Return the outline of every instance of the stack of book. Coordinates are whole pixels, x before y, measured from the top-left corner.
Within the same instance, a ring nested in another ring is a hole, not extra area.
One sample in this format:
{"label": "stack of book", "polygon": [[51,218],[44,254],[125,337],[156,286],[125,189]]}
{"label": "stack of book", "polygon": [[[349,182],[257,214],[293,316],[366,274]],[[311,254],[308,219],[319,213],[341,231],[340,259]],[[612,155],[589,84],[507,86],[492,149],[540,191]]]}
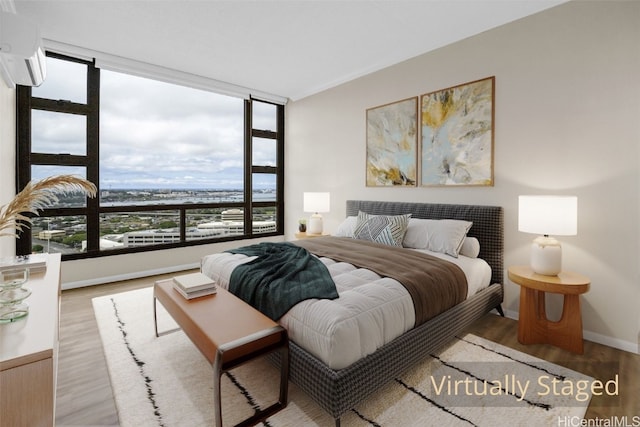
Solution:
{"label": "stack of book", "polygon": [[174,289],[187,299],[191,299],[216,293],[216,286],[215,281],[201,273],[192,273],[190,274],[175,276],[173,279],[173,285]]}
{"label": "stack of book", "polygon": [[46,271],[47,259],[48,254],[33,254],[21,256],[0,258],[0,272],[12,270],[29,269],[30,274],[37,274]]}

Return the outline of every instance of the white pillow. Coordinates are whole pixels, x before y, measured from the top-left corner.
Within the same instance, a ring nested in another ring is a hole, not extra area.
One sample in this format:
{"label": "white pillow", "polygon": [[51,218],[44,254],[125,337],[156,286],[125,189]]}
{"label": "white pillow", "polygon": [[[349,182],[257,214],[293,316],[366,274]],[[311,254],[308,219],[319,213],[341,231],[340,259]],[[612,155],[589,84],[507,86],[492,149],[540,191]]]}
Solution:
{"label": "white pillow", "polygon": [[337,230],[334,234],[334,236],[339,237],[346,237],[353,238],[354,234],[354,230],[357,223],[357,216],[348,216],[339,226]]}
{"label": "white pillow", "polygon": [[430,220],[415,218],[410,218],[403,242],[403,246],[407,248],[420,249],[427,249],[427,237],[428,233],[427,229]]}
{"label": "white pillow", "polygon": [[472,227],[472,222],[466,221],[445,219],[443,220],[435,220],[428,228],[427,245],[427,249],[433,251],[447,254],[457,258],[464,239],[468,231]]}
{"label": "white pillow", "polygon": [[460,249],[459,254],[470,258],[477,258],[479,254],[480,250],[480,244],[477,238],[467,236],[463,241],[463,243]]}
{"label": "white pillow", "polygon": [[403,243],[404,247],[419,249],[426,249],[435,252],[447,254],[457,258],[462,245],[468,231],[472,227],[472,222],[459,220],[446,219],[440,220],[411,218],[409,222]]}

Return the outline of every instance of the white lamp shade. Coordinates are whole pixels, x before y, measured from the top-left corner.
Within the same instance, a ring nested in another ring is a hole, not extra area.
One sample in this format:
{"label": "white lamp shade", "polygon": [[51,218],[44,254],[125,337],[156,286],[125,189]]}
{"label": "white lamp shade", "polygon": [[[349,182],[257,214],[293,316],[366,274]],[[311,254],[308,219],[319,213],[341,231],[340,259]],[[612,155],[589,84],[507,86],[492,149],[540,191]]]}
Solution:
{"label": "white lamp shade", "polygon": [[305,212],[312,212],[314,213],[309,219],[307,226],[307,234],[315,235],[323,233],[323,220],[320,214],[322,212],[330,212],[330,193],[326,192],[305,192],[303,195],[303,208]]}
{"label": "white lamp shade", "polygon": [[543,235],[534,240],[531,247],[531,268],[535,273],[552,276],[559,274],[562,266],[562,249],[560,243],[549,235],[577,235],[577,197],[573,196],[519,196],[519,222],[518,227],[519,231]]}
{"label": "white lamp shade", "polygon": [[519,196],[519,218],[518,227],[519,231],[543,235],[577,235],[577,197],[573,196]]}
{"label": "white lamp shade", "polygon": [[330,210],[330,193],[326,192],[304,192],[303,195],[303,208],[305,212],[312,212],[316,213],[329,212]]}

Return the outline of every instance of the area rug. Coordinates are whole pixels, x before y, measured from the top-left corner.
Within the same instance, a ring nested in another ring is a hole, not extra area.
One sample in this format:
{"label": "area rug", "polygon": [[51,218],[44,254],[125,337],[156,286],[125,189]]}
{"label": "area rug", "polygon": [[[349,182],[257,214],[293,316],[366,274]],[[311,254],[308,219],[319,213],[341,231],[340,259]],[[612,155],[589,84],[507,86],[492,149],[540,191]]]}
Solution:
{"label": "area rug", "polygon": [[[560,421],[583,418],[591,396],[587,387],[593,379],[589,377],[472,335],[453,338],[450,344],[349,411],[341,419],[342,426],[507,426],[520,425],[557,426]],[[121,426],[213,426],[212,368],[181,330],[156,338],[154,332],[152,287],[92,299],[103,345]],[[222,388],[224,425],[233,425],[252,414],[255,409],[268,406],[277,400],[279,373],[266,359],[257,359],[224,375]],[[294,384],[290,384],[289,403],[287,407],[264,422],[264,426],[333,426],[334,420]],[[169,331],[177,326],[162,306],[158,304],[159,331]]]}

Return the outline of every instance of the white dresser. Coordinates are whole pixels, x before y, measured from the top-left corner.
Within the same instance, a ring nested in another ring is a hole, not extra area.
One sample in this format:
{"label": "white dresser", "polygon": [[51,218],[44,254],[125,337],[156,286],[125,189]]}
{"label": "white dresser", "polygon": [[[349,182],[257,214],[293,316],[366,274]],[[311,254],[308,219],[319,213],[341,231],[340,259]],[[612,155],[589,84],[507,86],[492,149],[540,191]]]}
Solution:
{"label": "white dresser", "polygon": [[61,254],[49,254],[45,272],[31,275],[29,281],[23,286],[31,289],[32,293],[25,301],[29,306],[29,316],[11,323],[0,324],[0,426],[53,426],[55,419],[55,400],[60,304],[60,274]]}

